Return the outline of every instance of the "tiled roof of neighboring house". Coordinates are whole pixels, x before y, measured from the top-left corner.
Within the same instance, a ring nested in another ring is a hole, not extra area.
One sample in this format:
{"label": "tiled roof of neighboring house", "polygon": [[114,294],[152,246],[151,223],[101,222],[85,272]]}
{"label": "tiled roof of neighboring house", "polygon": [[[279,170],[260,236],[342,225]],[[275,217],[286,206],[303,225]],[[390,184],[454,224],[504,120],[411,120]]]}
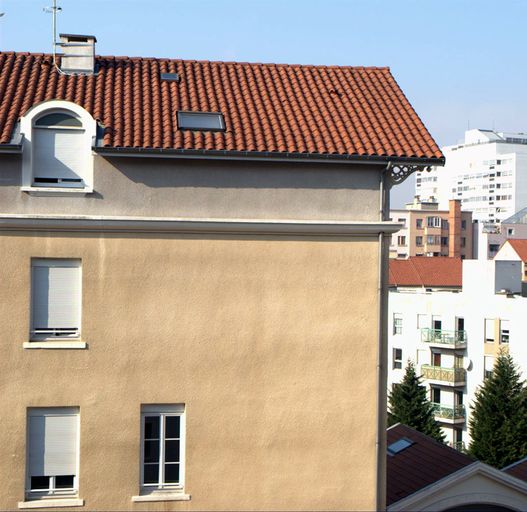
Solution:
{"label": "tiled roof of neighboring house", "polygon": [[502,469],[502,471],[515,477],[527,482],[527,457],[526,457]]}
{"label": "tiled roof of neighboring house", "polygon": [[[444,161],[442,153],[397,84],[388,68],[293,65],[172,60],[168,59],[118,57],[96,57],[97,74],[69,76],[59,74],[52,64],[50,54],[0,53],[0,144],[9,144],[18,119],[33,105],[52,99],[69,100],[82,106],[105,127],[101,146],[108,148],[142,148],[176,150],[265,153],[291,156],[350,157]],[[226,132],[182,131],[177,127],[177,111],[223,112]],[[160,80],[161,72],[178,73],[179,81]]]}
{"label": "tiled roof of neighboring house", "polygon": [[403,438],[410,440],[413,444],[396,454],[387,456],[387,505],[390,505],[443,478],[475,462],[472,458],[405,425],[397,424],[387,430],[387,439],[388,447],[393,443]]}
{"label": "tiled roof of neighboring house", "polygon": [[520,258],[523,262],[527,262],[527,239],[507,239],[508,242],[516,252]]}
{"label": "tiled roof of neighboring house", "polygon": [[442,287],[462,287],[462,261],[460,258],[440,257],[411,257],[407,259],[389,259],[389,285],[394,286]]}

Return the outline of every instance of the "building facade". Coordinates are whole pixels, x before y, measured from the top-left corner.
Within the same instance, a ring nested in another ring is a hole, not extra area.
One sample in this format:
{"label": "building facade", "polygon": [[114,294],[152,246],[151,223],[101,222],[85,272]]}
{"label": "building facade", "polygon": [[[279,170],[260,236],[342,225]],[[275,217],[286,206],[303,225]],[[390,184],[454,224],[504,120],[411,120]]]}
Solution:
{"label": "building facade", "polygon": [[[51,55],[0,53],[0,206],[2,356],[0,362],[3,411],[0,450],[0,509],[78,507],[95,510],[383,510],[385,483],[387,237],[399,227],[388,221],[388,187],[422,166],[441,163],[440,152],[386,68],[351,68],[223,63],[117,57],[93,58],[95,37],[62,36],[64,55],[55,63]],[[378,87],[375,102],[397,131],[370,133],[371,111],[360,110]],[[402,130],[401,110],[413,127]],[[368,131],[368,140],[355,137]]]}
{"label": "building facade", "polygon": [[392,271],[389,298],[390,325],[389,332],[389,387],[401,381],[408,359],[414,362],[436,408],[436,419],[440,421],[449,443],[456,447],[469,446],[468,420],[476,389],[493,369],[495,358],[500,350],[509,351],[521,369],[527,368],[527,354],[524,341],[524,333],[527,328],[525,313],[527,298],[522,296],[522,270],[520,261],[453,260],[443,258],[427,260],[428,267],[412,268],[415,261],[391,261]]}
{"label": "building facade", "polygon": [[435,198],[439,203],[440,209],[446,209],[450,199],[461,199],[462,211],[472,211],[474,220],[482,222],[496,222],[504,220],[523,208],[527,207],[527,134],[519,133],[505,133],[486,130],[475,129],[466,131],[464,141],[458,144],[442,148],[446,159],[445,168],[435,168],[429,172],[416,173],[415,194],[424,199]]}
{"label": "building facade", "polygon": [[390,210],[391,219],[403,225],[402,229],[392,235],[390,246],[390,258],[405,258],[417,256],[424,256],[428,257],[439,256],[460,257],[464,259],[473,257],[472,212],[462,212],[460,200],[449,200],[448,210],[439,210],[437,202],[421,202],[417,197],[413,203],[406,204],[406,209]]}

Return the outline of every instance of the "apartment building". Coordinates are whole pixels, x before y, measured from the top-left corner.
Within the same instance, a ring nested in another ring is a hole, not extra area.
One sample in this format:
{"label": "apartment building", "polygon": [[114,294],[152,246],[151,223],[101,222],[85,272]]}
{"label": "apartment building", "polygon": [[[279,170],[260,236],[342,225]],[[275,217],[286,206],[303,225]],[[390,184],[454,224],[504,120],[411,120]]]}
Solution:
{"label": "apartment building", "polygon": [[390,210],[390,218],[403,226],[398,232],[392,235],[390,246],[390,258],[406,258],[416,256],[443,256],[467,258],[472,258],[473,248],[472,212],[461,212],[461,204],[459,200],[450,200],[448,204],[448,210],[439,210],[437,201],[422,201],[417,196],[413,202],[406,205],[406,209]]}
{"label": "apartment building", "polygon": [[422,167],[442,163],[442,155],[387,68],[298,66],[95,56],[95,37],[64,35],[57,68],[51,54],[0,53],[0,151],[1,349],[0,509],[57,508],[100,510],[383,510],[385,497],[386,350],[388,237],[400,226],[389,221],[388,188]]}
{"label": "apartment building", "polygon": [[415,194],[423,198],[433,197],[438,199],[440,209],[446,209],[450,199],[461,199],[462,211],[472,211],[474,220],[481,222],[496,222],[504,220],[523,208],[527,207],[527,134],[498,132],[490,130],[474,129],[466,131],[463,142],[442,148],[446,159],[445,166],[416,174]]}
{"label": "apartment building", "polygon": [[436,419],[440,421],[448,442],[455,447],[467,446],[470,440],[468,428],[470,409],[476,390],[493,369],[495,358],[500,350],[508,350],[522,369],[527,369],[527,354],[524,337],[527,327],[526,311],[527,297],[522,296],[522,270],[520,261],[465,260],[450,258],[411,258],[407,260],[390,260],[389,327],[389,387],[402,380],[407,360],[413,360],[436,408]]}

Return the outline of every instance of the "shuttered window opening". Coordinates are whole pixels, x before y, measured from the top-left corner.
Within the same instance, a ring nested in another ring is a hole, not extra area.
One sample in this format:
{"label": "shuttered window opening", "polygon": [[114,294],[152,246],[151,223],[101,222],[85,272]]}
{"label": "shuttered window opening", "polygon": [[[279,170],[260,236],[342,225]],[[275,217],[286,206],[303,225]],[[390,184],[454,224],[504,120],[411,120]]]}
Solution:
{"label": "shuttered window opening", "polygon": [[77,488],[79,429],[79,408],[50,408],[48,409],[30,409],[28,415],[28,479],[27,489],[32,497],[44,497],[48,495],[67,494],[74,494]]}
{"label": "shuttered window opening", "polygon": [[32,264],[32,316],[31,339],[78,338],[80,334],[81,310],[81,273],[80,260],[38,259],[33,259]]}

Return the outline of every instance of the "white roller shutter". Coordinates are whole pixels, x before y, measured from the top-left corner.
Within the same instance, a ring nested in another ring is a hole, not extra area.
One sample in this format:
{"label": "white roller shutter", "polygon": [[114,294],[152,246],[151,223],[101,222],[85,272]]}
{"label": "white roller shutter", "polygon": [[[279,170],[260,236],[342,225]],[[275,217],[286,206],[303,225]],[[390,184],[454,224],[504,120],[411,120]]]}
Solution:
{"label": "white roller shutter", "polygon": [[80,187],[84,186],[82,177],[84,168],[86,155],[84,150],[85,140],[84,130],[73,129],[35,128],[33,132],[33,174],[35,183],[40,185]]}
{"label": "white roller shutter", "polygon": [[81,288],[81,269],[78,260],[33,260],[32,269],[32,329],[34,334],[41,334],[68,335],[77,334],[80,330]]}
{"label": "white roller shutter", "polygon": [[31,412],[29,416],[29,476],[35,476],[76,475],[77,471],[78,436],[78,413],[77,409],[66,410],[62,409],[59,413],[52,410],[42,410]]}

